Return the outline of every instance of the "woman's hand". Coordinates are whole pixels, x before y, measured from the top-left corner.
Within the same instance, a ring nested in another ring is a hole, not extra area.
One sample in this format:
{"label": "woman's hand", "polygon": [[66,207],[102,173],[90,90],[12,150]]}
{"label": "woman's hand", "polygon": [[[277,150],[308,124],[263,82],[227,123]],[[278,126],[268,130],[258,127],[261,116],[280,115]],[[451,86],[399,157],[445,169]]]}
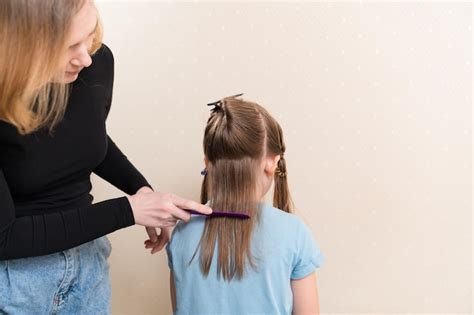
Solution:
{"label": "woman's hand", "polygon": [[[161,229],[160,235],[159,236],[155,227],[148,227],[147,225],[146,230],[149,238],[144,242],[146,250],[147,249],[152,247],[151,254],[153,254],[158,251],[160,251],[169,240],[171,235],[171,228],[166,228],[170,230],[166,234],[164,230],[165,228]],[[150,192],[154,192],[151,188],[147,186],[142,186],[137,192],[136,194]]]}
{"label": "woman's hand", "polygon": [[177,220],[182,220],[186,222],[191,218],[190,214],[182,209],[191,209],[204,214],[208,214],[212,213],[211,208],[194,201],[185,199],[170,193],[155,192],[150,190],[151,191],[144,190],[134,195],[127,197],[131,206],[136,224],[151,227],[173,227],[177,222]]}
{"label": "woman's hand", "polygon": [[154,253],[158,252],[163,249],[170,239],[171,238],[172,228],[170,227],[161,228],[161,232],[160,235],[157,235],[156,229],[152,227],[146,227],[146,230],[149,236],[149,239],[144,242],[146,250],[151,248],[151,254],[156,254]]}
{"label": "woman's hand", "polygon": [[[180,219],[187,222],[190,218],[190,214],[181,209],[192,209],[204,213],[211,213],[212,211],[209,207],[193,201],[184,199],[172,194],[166,194],[153,191],[150,187],[144,186],[139,189],[135,195],[128,197],[134,216],[136,224],[145,225],[149,239],[145,240],[145,248],[151,248],[151,255],[161,250],[170,239],[172,228],[176,223]],[[158,236],[156,228],[161,228],[161,232]]]}

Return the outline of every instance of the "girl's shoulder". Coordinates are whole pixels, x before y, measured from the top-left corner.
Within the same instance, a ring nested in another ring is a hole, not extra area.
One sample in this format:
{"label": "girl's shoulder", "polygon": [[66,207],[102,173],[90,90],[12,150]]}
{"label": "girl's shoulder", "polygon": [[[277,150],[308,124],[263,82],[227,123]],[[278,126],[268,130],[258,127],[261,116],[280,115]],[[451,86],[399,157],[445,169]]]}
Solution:
{"label": "girl's shoulder", "polygon": [[193,236],[197,235],[200,237],[204,228],[205,220],[204,216],[193,215],[188,222],[178,221],[178,222],[172,232],[171,241],[181,238],[187,239],[188,235]]}
{"label": "girl's shoulder", "polygon": [[260,222],[261,228],[269,233],[283,235],[288,241],[305,239],[308,238],[313,238],[313,234],[309,227],[299,215],[292,213],[288,213],[282,210],[267,204],[262,207],[262,214]]}
{"label": "girl's shoulder", "polygon": [[266,239],[274,243],[274,247],[278,247],[284,257],[286,253],[293,258],[292,274],[291,278],[296,279],[303,278],[321,266],[325,259],[313,233],[307,224],[297,215],[288,213],[274,207],[268,206],[262,210],[262,224],[265,231]]}
{"label": "girl's shoulder", "polygon": [[295,214],[286,212],[269,204],[262,204],[262,214],[261,219],[266,222],[271,222],[271,224],[281,225],[287,228],[294,228],[301,225],[304,225],[304,222]]}

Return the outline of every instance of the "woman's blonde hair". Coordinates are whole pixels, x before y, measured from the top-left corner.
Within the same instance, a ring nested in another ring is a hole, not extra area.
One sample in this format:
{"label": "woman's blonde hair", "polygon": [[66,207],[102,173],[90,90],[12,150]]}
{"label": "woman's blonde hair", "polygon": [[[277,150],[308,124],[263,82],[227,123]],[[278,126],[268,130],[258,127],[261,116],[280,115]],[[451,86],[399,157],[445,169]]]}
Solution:
{"label": "woman's blonde hair", "polygon": [[234,278],[241,279],[244,275],[244,271],[247,264],[256,268],[251,251],[250,243],[253,229],[259,217],[259,212],[260,197],[256,195],[258,182],[257,175],[260,171],[261,161],[264,156],[280,156],[274,179],[275,186],[273,202],[274,206],[286,212],[292,212],[293,206],[287,181],[287,173],[284,155],[286,149],[281,128],[277,121],[260,105],[233,97],[228,97],[217,103],[207,123],[204,138],[204,152],[208,161],[207,170],[203,182],[201,192],[201,203],[209,201],[212,208],[220,211],[241,212],[249,215],[250,219],[245,220],[227,217],[219,218],[207,218],[199,246],[201,270],[206,277],[209,273],[217,241],[217,268],[218,276],[222,275],[225,280],[229,281]]}
{"label": "woman's blonde hair", "polygon": [[[73,17],[84,5],[85,0],[0,0],[0,119],[13,124],[21,134],[30,133],[43,126],[48,126],[51,130],[62,118],[66,107],[69,92],[68,84],[53,82],[55,76],[62,70],[64,57],[67,51],[67,39]],[[102,29],[100,23],[98,23],[91,53],[95,52],[101,46],[102,36]]]}

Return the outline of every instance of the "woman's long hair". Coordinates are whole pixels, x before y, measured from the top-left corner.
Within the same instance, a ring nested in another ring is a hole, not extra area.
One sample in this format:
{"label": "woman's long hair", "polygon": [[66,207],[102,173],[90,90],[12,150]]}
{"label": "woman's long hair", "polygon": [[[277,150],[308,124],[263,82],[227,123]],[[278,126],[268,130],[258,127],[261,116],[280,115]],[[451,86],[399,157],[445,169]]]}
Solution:
{"label": "woman's long hair", "polygon": [[[66,84],[52,82],[55,76],[61,72],[67,49],[67,39],[73,17],[84,6],[85,0],[0,0],[0,119],[15,125],[21,134],[30,133],[42,126],[47,126],[51,128],[60,121],[64,113],[68,97],[68,88]],[[99,22],[96,32],[91,52],[95,52],[101,45],[102,35],[102,29]]]}
{"label": "woman's long hair", "polygon": [[258,221],[260,198],[257,194],[258,176],[264,156],[281,156],[275,176],[274,206],[286,212],[291,212],[293,208],[287,182],[286,164],[284,160],[285,145],[281,128],[274,118],[260,105],[233,97],[227,97],[216,104],[205,128],[204,143],[204,152],[208,161],[206,174],[202,183],[201,196],[201,203],[209,201],[212,208],[221,211],[246,213],[251,219],[239,219],[227,217],[215,218],[207,218],[203,234],[200,241],[200,259],[201,269],[204,275],[208,275],[211,265],[215,247],[217,242],[217,269],[218,275],[229,281],[234,278],[241,279],[244,275],[245,266],[249,264],[252,268],[256,267],[251,251],[251,238],[253,229]]}

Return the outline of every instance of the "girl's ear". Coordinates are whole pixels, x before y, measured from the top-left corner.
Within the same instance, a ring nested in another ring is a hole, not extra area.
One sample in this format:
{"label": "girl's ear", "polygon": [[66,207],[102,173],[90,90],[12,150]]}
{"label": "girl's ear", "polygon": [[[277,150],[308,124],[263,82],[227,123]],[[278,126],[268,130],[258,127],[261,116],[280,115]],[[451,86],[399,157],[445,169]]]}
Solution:
{"label": "girl's ear", "polygon": [[278,165],[278,161],[280,160],[280,155],[275,155],[277,156],[269,156],[265,158],[265,165],[264,172],[268,175],[273,177],[276,169]]}
{"label": "girl's ear", "polygon": [[207,168],[208,164],[208,160],[206,156],[204,158],[205,167]]}

